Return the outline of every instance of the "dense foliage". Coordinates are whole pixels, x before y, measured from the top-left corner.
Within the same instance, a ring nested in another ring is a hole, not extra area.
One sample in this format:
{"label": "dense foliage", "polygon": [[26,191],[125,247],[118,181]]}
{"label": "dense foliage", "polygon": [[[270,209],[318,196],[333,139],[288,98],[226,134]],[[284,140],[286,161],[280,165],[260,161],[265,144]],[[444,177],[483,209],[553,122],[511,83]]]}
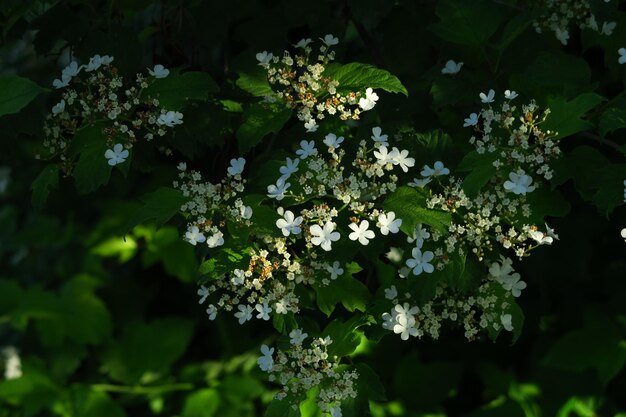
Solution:
{"label": "dense foliage", "polygon": [[0,1],[0,362],[0,417],[57,415],[65,417],[220,416],[549,416],[626,417],[626,2],[622,0],[255,1],[147,0],[87,1]]}

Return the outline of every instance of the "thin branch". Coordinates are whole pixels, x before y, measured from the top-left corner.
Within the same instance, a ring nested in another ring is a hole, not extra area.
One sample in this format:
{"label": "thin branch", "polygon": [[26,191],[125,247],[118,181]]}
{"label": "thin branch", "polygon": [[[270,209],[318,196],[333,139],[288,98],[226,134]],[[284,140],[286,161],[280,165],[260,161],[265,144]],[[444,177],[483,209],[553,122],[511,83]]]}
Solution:
{"label": "thin branch", "polygon": [[581,132],[579,135],[586,138],[590,139],[596,142],[612,148],[616,150],[621,152],[620,145],[617,144],[611,141],[589,132]]}

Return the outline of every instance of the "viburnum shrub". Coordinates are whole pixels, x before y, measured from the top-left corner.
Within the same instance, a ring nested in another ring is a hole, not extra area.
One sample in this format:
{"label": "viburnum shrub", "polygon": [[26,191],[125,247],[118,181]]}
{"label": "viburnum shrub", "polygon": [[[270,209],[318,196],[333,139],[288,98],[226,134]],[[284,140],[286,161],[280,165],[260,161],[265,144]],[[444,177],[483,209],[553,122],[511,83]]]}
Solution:
{"label": "viburnum shrub", "polygon": [[[134,57],[114,55],[104,48],[91,58],[70,48],[47,90],[17,75],[0,78],[0,115],[17,113],[40,94],[47,113],[35,127],[37,143],[28,145],[30,160],[46,165],[30,186],[36,209],[69,194],[85,204],[100,195],[94,210],[108,221],[88,220],[72,239],[73,215],[61,216],[69,225],[63,234],[52,216],[26,220],[54,231],[41,244],[89,247],[83,262],[64,258],[50,273],[71,277],[57,287],[36,281],[45,268],[21,270],[26,278],[19,286],[0,277],[0,319],[30,337],[28,323],[33,320],[42,348],[55,358],[48,376],[44,364],[17,336],[0,346],[5,381],[37,376],[25,385],[0,386],[0,417],[18,415],[1,409],[5,396],[12,408],[31,400],[35,410],[63,415],[120,415],[112,404],[145,395],[154,415],[212,416],[247,396],[262,404],[267,417],[403,415],[402,405],[379,406],[385,400],[383,379],[395,378],[395,389],[410,400],[415,381],[405,378],[415,368],[446,373],[410,354],[394,377],[376,367],[374,355],[401,356],[414,346],[449,346],[481,352],[515,343],[524,333],[525,312],[536,325],[532,337],[554,330],[557,313],[540,315],[524,298],[531,294],[546,303],[571,284],[560,280],[556,290],[543,295],[548,250],[566,250],[571,241],[591,236],[606,243],[626,240],[626,229],[612,223],[599,231],[585,226],[590,210],[582,210],[573,229],[563,218],[574,205],[592,205],[606,218],[626,202],[626,146],[615,132],[626,127],[625,92],[608,93],[625,76],[626,50],[612,34],[625,34],[626,14],[617,0],[462,2],[447,0],[426,7],[429,52],[419,52],[436,62],[407,61],[395,75],[384,69],[386,56],[376,46],[382,41],[394,57],[397,38],[368,36],[369,19],[361,22],[350,4],[342,6],[350,24],[345,43],[333,34],[311,35],[274,51],[275,39],[258,52],[246,49],[233,63],[224,49],[225,75],[217,83],[201,65],[132,64]],[[626,362],[622,341],[624,317],[609,288],[593,300],[615,307],[619,319],[603,321],[600,307],[582,317],[582,326],[551,346],[539,344],[532,353],[565,372],[595,370],[601,383],[607,386]],[[140,312],[158,310],[151,294],[176,290],[131,281],[132,265],[151,274],[158,263],[187,289],[181,304],[198,307],[207,314],[187,321],[157,315],[146,321]],[[530,414],[541,391],[519,381],[500,387],[511,373],[481,362],[471,371],[483,378],[490,402],[481,417],[501,403],[523,404],[516,412],[498,409],[498,415]],[[174,379],[167,373],[188,346],[212,335],[231,350],[232,362],[216,364],[197,348]],[[28,233],[11,229],[12,237],[0,249],[10,254],[10,269],[39,250]],[[100,374],[112,381],[79,385],[38,409],[38,386],[58,393],[54,377],[71,385],[79,371],[95,382]],[[581,45],[592,56],[602,44],[607,73],[585,69],[562,78],[557,72],[585,66],[583,57],[565,55]],[[344,61],[357,33],[371,51],[376,65]],[[548,44],[535,56],[507,52],[521,34]],[[9,194],[20,169],[0,166],[0,197]],[[180,411],[164,411],[168,394],[192,390]],[[95,291],[102,286],[115,292],[110,313]],[[0,225],[17,223],[17,209],[0,213]],[[78,366],[93,351],[104,359],[96,366]],[[615,261],[599,281],[623,271],[623,264]],[[570,262],[585,262],[585,252],[580,247]],[[240,371],[263,381],[238,379],[231,374]],[[442,383],[447,401],[457,388]],[[234,31],[234,46],[247,33]],[[581,354],[562,355],[579,344]],[[558,415],[586,408],[571,405]],[[153,347],[161,356],[142,358]],[[437,52],[428,35],[444,45]],[[112,316],[125,323],[112,330]],[[231,411],[253,416],[252,408]],[[121,342],[106,344],[113,334]],[[582,269],[596,270],[591,260]],[[617,249],[601,254],[609,259]]]}

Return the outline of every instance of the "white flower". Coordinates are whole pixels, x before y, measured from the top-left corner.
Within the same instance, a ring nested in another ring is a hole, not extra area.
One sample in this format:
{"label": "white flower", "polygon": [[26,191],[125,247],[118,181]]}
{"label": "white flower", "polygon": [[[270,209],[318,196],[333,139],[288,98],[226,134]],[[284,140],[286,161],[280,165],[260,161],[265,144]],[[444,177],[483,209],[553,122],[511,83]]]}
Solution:
{"label": "white flower", "polygon": [[408,340],[409,336],[417,336],[418,332],[415,326],[416,322],[414,315],[419,313],[419,308],[416,306],[410,307],[408,303],[404,303],[403,306],[398,304],[394,308],[396,315],[395,319],[397,323],[392,327],[395,334],[400,334],[402,340]]}
{"label": "white flower", "polygon": [[617,24],[617,23],[613,21],[614,22],[604,22],[601,30],[601,34],[609,36],[612,35],[613,32]]}
{"label": "white flower", "polygon": [[504,314],[500,317],[501,323],[506,331],[513,331],[512,319],[512,315],[510,314]]}
{"label": "white flower", "polygon": [[287,314],[288,312],[287,308],[288,306],[285,300],[281,299],[274,304],[275,312],[278,314]]}
{"label": "white flower", "polygon": [[464,63],[462,62],[457,63],[453,60],[448,60],[445,65],[444,68],[441,69],[441,73],[450,75],[457,74],[460,70]]}
{"label": "white flower", "polygon": [[101,66],[104,65],[108,65],[112,63],[114,59],[114,58],[107,55],[102,56],[98,55],[93,55],[95,56],[91,57],[89,62],[84,68],[86,72],[90,72],[96,70]]}
{"label": "white flower", "polygon": [[381,213],[378,217],[377,227],[379,227],[382,235],[387,235],[391,232],[392,233],[398,233],[400,227],[402,223],[402,219],[396,219],[393,210],[388,213]]}
{"label": "white flower", "polygon": [[206,286],[203,285],[198,289],[197,294],[199,297],[200,295],[199,304],[205,303],[204,302],[208,297],[210,295],[210,291],[209,290]]}
{"label": "white flower", "polygon": [[288,157],[286,159],[286,165],[279,168],[279,171],[281,175],[281,178],[285,179],[285,180],[289,178],[292,174],[298,171],[298,166],[300,159],[296,158],[292,159]]}
{"label": "white flower", "polygon": [[331,275],[331,279],[334,280],[338,277],[344,274],[344,269],[340,267],[340,262],[338,261],[334,261],[333,265],[328,265],[327,264],[326,269]]}
{"label": "white flower", "polygon": [[318,130],[319,126],[316,122],[315,119],[312,118],[305,122],[304,126],[307,130],[308,133],[312,133]]}
{"label": "white flower", "polygon": [[206,240],[207,244],[209,248],[214,248],[220,246],[224,244],[223,234],[220,230]]}
{"label": "white flower", "polygon": [[350,223],[349,228],[354,231],[349,234],[349,239],[354,241],[357,240],[363,245],[368,245],[369,239],[373,239],[375,236],[374,232],[368,229],[369,227],[369,223],[367,220],[363,220],[358,226],[356,223]]}
{"label": "white flower", "polygon": [[256,360],[261,370],[268,372],[272,370],[273,365],[274,361],[272,356],[274,352],[274,348],[270,348],[266,345],[264,343],[261,347],[261,352],[263,355]]}
{"label": "white flower", "polygon": [[618,63],[621,64],[626,64],[626,48],[623,47],[618,49],[618,55],[619,55],[618,59]]}
{"label": "white flower", "polygon": [[4,356],[6,359],[4,366],[4,378],[7,380],[11,380],[19,378],[23,376],[21,359],[18,350],[12,346],[8,346],[2,350],[0,356]]}
{"label": "white flower", "polygon": [[172,127],[183,123],[183,114],[179,112],[175,111],[168,111],[165,113],[160,115],[157,120],[157,124],[164,125],[168,127]]}
{"label": "white flower", "polygon": [[402,249],[395,247],[390,247],[390,250],[384,255],[392,262],[397,263],[401,262],[403,255],[404,251]]}
{"label": "white flower", "polygon": [[319,38],[329,47],[335,45],[337,45],[339,42],[338,38],[333,36],[332,34],[326,34],[324,38]]}
{"label": "white flower", "polygon": [[528,233],[530,237],[534,240],[540,245],[550,245],[554,242],[552,237],[547,235],[540,231],[536,230],[530,230]]}
{"label": "white flower", "polygon": [[317,150],[315,147],[315,143],[314,141],[310,141],[302,140],[300,143],[301,148],[296,151],[296,154],[300,156],[300,159],[305,159],[310,156],[313,155],[317,155]]}
{"label": "white flower", "polygon": [[295,217],[294,213],[288,210],[284,212],[283,218],[276,220],[276,226],[281,230],[283,235],[286,237],[293,233],[295,235],[300,233],[301,231],[300,225],[303,220],[302,216]]}
{"label": "white flower", "polygon": [[184,162],[180,162],[177,167],[178,170],[182,172],[185,172],[187,168],[187,164]]}
{"label": "white flower", "polygon": [[363,111],[367,111],[373,109],[376,104],[376,102],[379,98],[377,94],[373,92],[373,88],[367,88],[366,91],[365,97],[360,98],[359,101],[359,106]]}
{"label": "white flower", "polygon": [[302,330],[298,328],[293,330],[289,333],[290,341],[291,345],[300,345],[305,340],[308,335],[307,333],[302,332]]}
{"label": "white flower", "polygon": [[118,143],[114,145],[113,149],[107,149],[104,155],[108,160],[108,165],[113,166],[124,162],[129,155],[129,151],[123,148],[123,145]]}
{"label": "white flower", "polygon": [[620,233],[621,237],[625,239],[626,242],[626,228],[625,228],[623,229],[622,229]]}
{"label": "white flower", "polygon": [[244,158],[240,157],[240,158],[230,160],[230,165],[227,169],[228,174],[232,176],[234,176],[242,173],[243,172],[246,161]]}
{"label": "white flower", "polygon": [[195,246],[196,246],[197,243],[201,243],[205,241],[207,239],[206,238],[203,233],[200,232],[198,227],[194,225],[185,233],[185,237],[186,241]]}
{"label": "white flower", "polygon": [[382,146],[389,146],[388,143],[388,136],[387,134],[381,135],[382,131],[383,130],[379,127],[376,127],[372,128],[372,134],[371,139],[373,139],[376,144],[377,147]]}
{"label": "white flower", "polygon": [[464,123],[463,127],[474,126],[478,123],[478,115],[475,113],[471,113],[469,117],[464,119]]}
{"label": "white flower", "polygon": [[428,239],[431,236],[427,229],[423,227],[424,226],[421,223],[417,224],[412,236],[408,237],[407,238],[407,243],[411,243],[415,241],[417,242],[416,244],[420,249],[423,244],[424,240]]}
{"label": "white flower", "polygon": [[490,103],[494,102],[495,95],[495,91],[492,89],[490,89],[487,94],[486,94],[482,92],[479,95],[480,98],[482,103]]}
{"label": "white flower", "polygon": [[556,233],[555,235],[554,229],[549,227],[547,224],[548,223],[544,223],[546,227],[546,234],[550,237],[556,240],[559,240],[559,237]]}
{"label": "white flower", "polygon": [[304,49],[313,41],[309,38],[302,38],[298,43],[294,45],[295,47]]}
{"label": "white flower", "polygon": [[323,143],[332,148],[339,148],[339,145],[344,141],[344,137],[343,136],[337,137],[334,133],[330,133],[326,135],[324,141],[323,139]]}
{"label": "white flower", "polygon": [[53,86],[55,89],[59,89],[68,86],[70,81],[71,81],[72,77],[63,75],[61,79],[57,79],[53,80]]}
{"label": "white flower", "polygon": [[268,192],[267,197],[274,198],[279,201],[283,199],[285,195],[284,194],[291,184],[286,182],[282,177],[277,180],[276,184],[272,184],[267,187]]}
{"label": "white flower", "polygon": [[240,211],[240,215],[243,219],[248,220],[252,217],[253,213],[253,209],[249,206],[243,206],[243,204],[239,209]]}
{"label": "white flower", "polygon": [[334,231],[334,225],[331,221],[327,221],[323,228],[317,224],[310,227],[310,232],[313,237],[311,239],[311,243],[317,246],[319,246],[326,251],[330,251],[331,249],[332,242],[339,240],[340,236],[340,233]]}
{"label": "white flower", "polygon": [[266,303],[260,304],[260,303],[255,306],[255,310],[256,309],[258,313],[256,317],[258,319],[262,319],[266,321],[270,319],[269,313],[273,312],[272,311],[272,308],[268,306],[267,302],[264,302]]}
{"label": "white flower", "polygon": [[340,406],[341,405],[334,405],[330,407],[329,410],[331,417],[342,417],[342,412]]}
{"label": "white flower", "polygon": [[68,77],[72,78],[78,75],[82,69],[82,66],[78,66],[77,62],[73,61],[71,63],[62,70],[62,77]]}
{"label": "white flower", "polygon": [[431,273],[434,271],[434,267],[429,263],[434,257],[433,252],[427,251],[422,254],[421,250],[415,246],[412,251],[412,257],[406,261],[406,265],[413,270],[413,274],[417,276],[421,274],[422,272]]}
{"label": "white flower", "polygon": [[413,182],[412,182],[407,185],[411,186],[423,188],[426,185],[432,181],[432,179],[431,178],[427,178],[421,179],[414,178]]}
{"label": "white flower", "polygon": [[154,66],[152,70],[148,69],[149,74],[157,79],[165,78],[169,75],[170,71],[160,64],[158,64]]}
{"label": "white flower", "polygon": [[512,192],[517,195],[525,195],[526,193],[534,191],[536,187],[530,183],[534,180],[529,176],[525,175],[523,171],[517,171],[521,173],[511,172],[509,176],[510,181],[505,181],[504,185],[504,189],[508,191]]}
{"label": "white flower", "polygon": [[247,321],[251,320],[252,319],[252,315],[253,309],[251,306],[247,305],[239,304],[237,309],[240,310],[233,315],[238,319],[239,324],[243,324]]}
{"label": "white flower", "polygon": [[[403,150],[397,152],[393,159],[394,163],[400,166],[401,169],[406,173],[409,167],[413,167],[415,164],[415,158],[408,157],[409,151],[407,150]],[[395,147],[394,150],[398,150]]]}
{"label": "white flower", "polygon": [[525,289],[527,286],[526,282],[520,280],[521,277],[519,273],[514,273],[509,276],[504,276],[500,282],[505,290],[510,291],[514,297],[519,297],[521,294],[521,290]]}
{"label": "white flower", "polygon": [[258,65],[268,65],[271,61],[273,57],[273,54],[266,51],[263,51],[256,54],[256,58],[259,62]]}
{"label": "white flower", "polygon": [[235,269],[234,271],[233,269],[233,275],[230,280],[232,284],[237,285],[243,285],[245,281],[245,273],[243,270],[239,269]]}
{"label": "white flower", "polygon": [[395,159],[399,152],[397,148],[394,147],[390,153],[386,146],[380,146],[377,151],[373,151],[374,155],[377,159],[377,163],[381,165],[394,164]]}
{"label": "white flower", "polygon": [[440,161],[436,161],[433,166],[433,168],[427,165],[424,165],[423,169],[420,174],[424,177],[438,176],[442,175],[446,175],[450,174],[450,170],[444,166],[444,164]]}
{"label": "white flower", "polygon": [[210,304],[206,310],[207,316],[208,314],[208,319],[212,321],[216,318],[217,312],[217,308],[212,304]]}
{"label": "white flower", "polygon": [[514,271],[512,264],[513,261],[509,258],[505,258],[501,255],[501,263],[495,262],[490,266],[489,271],[490,275],[496,279],[497,281],[502,283],[505,280],[510,278],[510,274]]}
{"label": "white flower", "polygon": [[392,300],[396,298],[398,294],[397,291],[396,287],[393,285],[391,287],[387,288],[384,291],[386,300],[387,299]]}
{"label": "white flower", "polygon": [[511,100],[516,99],[514,98],[518,97],[518,93],[512,90],[510,90],[506,89],[504,94],[506,99]]}
{"label": "white flower", "polygon": [[52,113],[53,115],[57,115],[61,113],[65,110],[66,101],[63,99],[61,101],[54,106],[52,108]]}

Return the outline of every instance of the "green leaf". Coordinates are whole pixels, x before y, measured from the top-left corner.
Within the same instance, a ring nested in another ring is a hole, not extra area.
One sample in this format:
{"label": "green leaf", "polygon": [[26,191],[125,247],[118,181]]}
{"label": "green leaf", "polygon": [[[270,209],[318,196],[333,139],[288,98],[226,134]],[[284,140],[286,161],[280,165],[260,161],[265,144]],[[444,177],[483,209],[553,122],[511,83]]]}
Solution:
{"label": "green leaf", "polygon": [[40,209],[44,207],[46,201],[50,191],[58,188],[59,178],[59,164],[48,164],[42,171],[33,182],[31,186],[32,194],[32,203],[35,208]]}
{"label": "green leaf", "polygon": [[260,68],[256,71],[251,73],[241,73],[235,85],[256,97],[261,97],[274,94],[267,78],[267,72]]}
{"label": "green leaf", "polygon": [[578,372],[591,368],[596,370],[600,382],[604,385],[608,384],[626,364],[626,340],[621,338],[619,329],[606,317],[594,315],[586,318],[585,324],[582,328],[569,332],[555,343],[542,361],[543,365],[564,370]]}
{"label": "green leaf", "polygon": [[164,318],[149,323],[139,322],[133,322],[127,325],[120,340],[114,341],[104,355],[103,368],[113,379],[126,383],[148,383],[156,378],[167,375],[172,364],[185,352],[193,334],[193,322],[179,318]]}
{"label": "green leaf", "polygon": [[131,217],[127,224],[126,229],[128,231],[138,224],[142,223],[148,220],[154,220],[158,228],[179,212],[181,206],[190,199],[184,196],[181,191],[167,187],[161,187],[156,190],[146,194],[140,198],[143,204]]}
{"label": "green leaf", "polygon": [[599,125],[599,130],[600,136],[604,138],[607,133],[611,133],[617,130],[621,129],[626,128],[626,108],[611,107],[604,112],[600,118]]}
{"label": "green leaf", "polygon": [[340,83],[336,90],[342,92],[355,91],[363,91],[367,88],[380,89],[393,93],[401,93],[408,97],[408,92],[399,79],[387,71],[368,64],[358,63],[351,63],[344,65],[329,65],[324,74]]}
{"label": "green leaf", "polygon": [[39,86],[31,80],[13,75],[0,75],[0,116],[17,113],[29,103],[40,93],[47,90]]}
{"label": "green leaf", "polygon": [[403,186],[398,188],[392,194],[388,196],[383,205],[385,211],[394,211],[397,218],[402,219],[401,230],[408,235],[412,236],[418,223],[426,224],[444,233],[451,221],[451,213],[426,208],[426,198],[422,190],[418,190],[412,187]]}
{"label": "green leaf", "polygon": [[327,285],[320,284],[315,287],[317,304],[321,311],[329,317],[334,310],[336,304],[340,302],[347,310],[352,312],[356,310],[365,312],[366,308],[366,304],[369,298],[369,292],[366,286],[351,275],[362,270],[356,263],[352,262],[345,266],[346,271],[340,276],[333,280]]}
{"label": "green leaf", "polygon": [[186,397],[182,413],[182,417],[211,417],[215,415],[220,405],[221,401],[219,393],[214,389],[207,388],[199,390]]}
{"label": "green leaf", "polygon": [[458,171],[469,171],[469,173],[463,182],[463,188],[469,197],[475,197],[481,189],[482,189],[497,172],[497,168],[492,164],[499,156],[495,153],[487,153],[480,154],[476,151],[472,151],[466,155],[457,168]]}
{"label": "green leaf", "polygon": [[380,379],[376,373],[370,366],[365,363],[358,363],[354,366],[359,374],[357,384],[359,397],[362,395],[369,400],[378,401],[387,401],[384,385],[381,383]]}
{"label": "green leaf", "polygon": [[143,91],[142,96],[157,98],[161,106],[168,110],[178,111],[184,108],[188,99],[202,100],[206,100],[209,94],[218,92],[219,88],[215,82],[208,73],[202,72],[186,72],[181,74],[179,69],[172,69],[167,77],[155,80]]}
{"label": "green leaf", "polygon": [[345,322],[339,319],[333,320],[322,332],[323,336],[329,336],[333,342],[328,348],[329,357],[335,355],[339,357],[348,356],[352,354],[360,344],[362,335],[361,327],[375,323],[374,319],[368,315],[353,315],[350,319]]}
{"label": "green leaf", "polygon": [[487,41],[496,31],[504,19],[504,15],[498,7],[491,2],[480,0],[467,1],[445,0],[441,0],[437,2],[435,10],[436,15],[440,18],[440,21],[430,26],[430,30],[435,33],[438,37],[446,41],[462,45],[479,47],[485,45]]}
{"label": "green leaf", "polygon": [[536,13],[526,11],[518,14],[508,21],[503,30],[501,38],[496,46],[500,51],[504,50],[527,29],[529,28],[536,17]]}
{"label": "green leaf", "polygon": [[264,137],[270,133],[278,133],[291,116],[291,110],[284,108],[278,108],[261,103],[254,103],[244,113],[244,119],[236,133],[240,153],[244,154],[257,145]]}
{"label": "green leaf", "polygon": [[570,204],[558,190],[551,190],[546,187],[541,187],[527,195],[526,200],[531,208],[531,213],[530,217],[525,217],[520,213],[519,221],[521,225],[530,223],[531,224],[542,225],[546,216],[556,217],[564,217],[570,212]]}
{"label": "green leaf", "polygon": [[[78,191],[84,194],[92,192],[109,181],[112,168],[108,163],[104,155],[108,148],[103,134],[101,125],[98,124],[90,126],[86,126],[77,133],[73,140],[71,147],[71,151],[81,153],[75,167],[73,174]],[[131,160],[126,160],[125,164],[129,164]]]}
{"label": "green leaf", "polygon": [[196,281],[198,273],[198,263],[193,246],[181,239],[178,230],[174,227],[164,227],[156,231],[149,242],[147,250],[144,254],[144,262],[149,265],[155,260],[160,260],[168,273],[186,282],[192,282]]}
{"label": "green leaf", "polygon": [[271,401],[267,408],[265,412],[264,417],[300,417],[301,414],[298,405],[292,406],[292,400],[289,396],[281,400],[275,399]]}
{"label": "green leaf", "polygon": [[563,138],[594,127],[592,123],[581,118],[589,111],[606,99],[594,93],[584,93],[569,101],[562,96],[556,97],[548,101],[548,107],[552,112],[547,118],[543,126],[543,130],[550,130],[557,133],[557,138]]}

